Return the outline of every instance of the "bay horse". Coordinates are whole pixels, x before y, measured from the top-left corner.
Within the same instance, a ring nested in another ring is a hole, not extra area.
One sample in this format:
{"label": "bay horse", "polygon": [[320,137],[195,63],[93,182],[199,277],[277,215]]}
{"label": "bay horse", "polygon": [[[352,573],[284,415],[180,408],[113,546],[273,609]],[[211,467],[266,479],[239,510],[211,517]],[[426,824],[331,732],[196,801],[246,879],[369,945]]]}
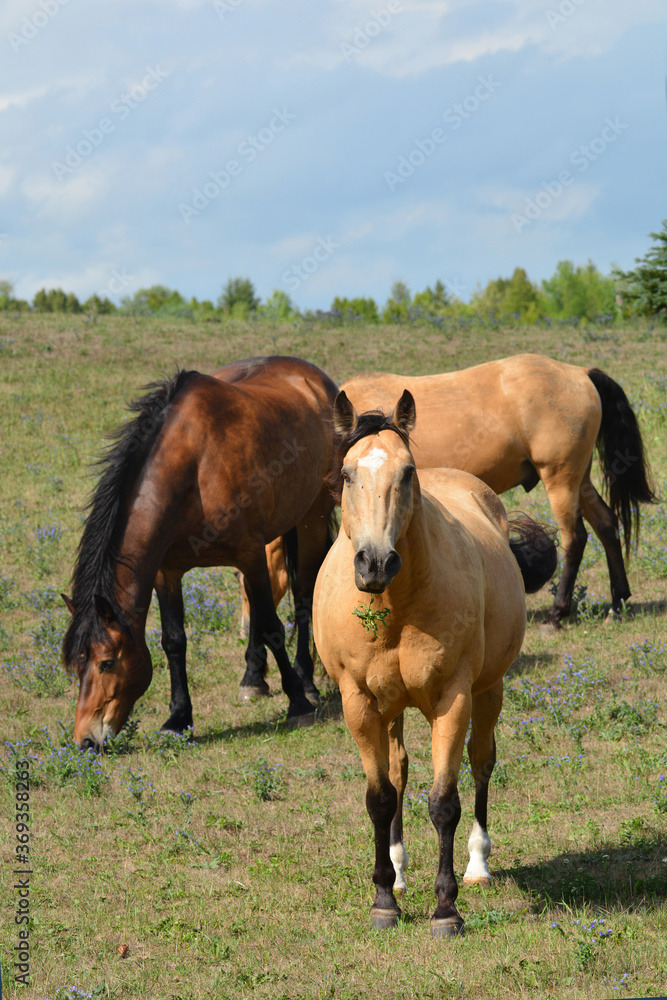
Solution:
{"label": "bay horse", "polygon": [[[359,749],[367,780],[366,805],[375,830],[375,899],[370,915],[374,927],[395,926],[401,913],[392,889],[404,889],[407,858],[402,839],[402,803],[409,765],[403,742],[403,712],[409,705],[420,709],[431,726],[434,781],[429,797],[429,813],[439,835],[439,865],[435,888],[437,907],[430,921],[434,936],[460,934],[464,924],[455,904],[458,890],[453,868],[453,838],[461,813],[457,784],[468,724],[473,720],[468,752],[476,787],[474,823],[469,841],[470,860],[464,882],[489,884],[487,814],[488,785],[495,761],[494,728],[501,709],[503,676],[521,649],[527,617],[520,564],[530,570],[532,590],[546,583],[557,563],[554,541],[533,521],[527,535],[510,547],[507,518],[501,501],[489,487],[470,474],[449,468],[416,472],[408,437],[415,425],[414,397],[405,389],[390,418],[377,411],[359,416],[343,390],[337,398],[334,411],[335,428],[342,436],[331,471],[342,506],[342,527],[318,574],[313,605],[314,640],[327,671],[340,688],[345,719]],[[359,601],[370,593],[370,605]]]}
{"label": "bay horse", "polygon": [[[116,442],[101,461],[102,475],[92,497],[74,568],[72,598],[63,597],[72,616],[62,645],[65,664],[76,669],[80,683],[74,738],[81,747],[102,747],[106,733],[116,734],[151,681],[152,665],[145,638],[145,623],[154,587],[159,601],[163,648],[167,656],[171,681],[170,714],[162,729],[180,732],[192,725],[192,706],[187,683],[182,576],[194,566],[237,566],[243,572],[251,606],[245,676],[241,682],[241,694],[265,693],[266,644],[272,649],[289,702],[288,723],[311,722],[314,710],[305,693],[316,699],[308,630],[314,579],[330,542],[327,529],[333,500],[323,481],[330,467],[333,443],[332,406],[338,389],[324,372],[304,360],[286,357],[263,357],[234,362],[211,375],[186,370],[149,387],[149,393],[129,406],[138,415],[117,432]],[[283,534],[299,557],[294,580],[295,613],[299,632],[294,668],[285,649],[284,630],[274,608],[264,545]]]}
{"label": "bay horse", "polygon": [[[498,494],[520,485],[530,492],[541,479],[560,532],[565,564],[547,622],[558,629],[561,620],[569,614],[576,577],[587,540],[585,517],[604,546],[611,584],[612,616],[616,616],[630,595],[619,534],[619,520],[623,529],[627,559],[633,537],[639,537],[639,504],[656,500],[648,475],[641,435],[634,413],[621,386],[599,369],[575,366],[533,354],[522,354],[454,372],[419,377],[379,374],[360,375],[343,383],[342,387],[357,410],[387,409],[405,387],[413,394],[419,415],[411,443],[417,469],[450,466],[475,474]],[[597,443],[609,506],[590,482],[592,455]]]}

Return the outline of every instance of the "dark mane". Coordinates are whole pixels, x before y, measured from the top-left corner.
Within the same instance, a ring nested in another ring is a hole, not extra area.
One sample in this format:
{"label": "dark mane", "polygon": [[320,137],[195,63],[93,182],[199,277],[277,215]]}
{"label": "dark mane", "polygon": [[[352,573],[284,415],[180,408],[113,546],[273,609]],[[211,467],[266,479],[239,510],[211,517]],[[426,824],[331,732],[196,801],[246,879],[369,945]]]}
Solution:
{"label": "dark mane", "polygon": [[376,434],[383,430],[390,430],[398,434],[405,445],[409,447],[409,436],[397,427],[392,418],[380,410],[372,410],[359,415],[357,423],[353,431],[339,439],[335,447],[332,461],[331,470],[325,481],[337,503],[340,503],[342,492],[342,465],[346,454],[357,442],[367,436]]}
{"label": "dark mane", "polygon": [[[94,594],[100,594],[117,610],[115,572],[119,557],[117,546],[127,520],[126,501],[170,410],[170,406],[193,372],[180,370],[170,379],[155,382],[146,386],[147,395],[129,404],[129,409],[138,415],[109,435],[113,443],[93,467],[101,470],[101,475],[87,505],[88,512],[72,577],[72,599],[75,609],[63,641],[63,658],[66,665],[73,665],[82,654],[87,654],[98,625],[98,617],[94,609]],[[127,626],[119,612],[118,621]]]}

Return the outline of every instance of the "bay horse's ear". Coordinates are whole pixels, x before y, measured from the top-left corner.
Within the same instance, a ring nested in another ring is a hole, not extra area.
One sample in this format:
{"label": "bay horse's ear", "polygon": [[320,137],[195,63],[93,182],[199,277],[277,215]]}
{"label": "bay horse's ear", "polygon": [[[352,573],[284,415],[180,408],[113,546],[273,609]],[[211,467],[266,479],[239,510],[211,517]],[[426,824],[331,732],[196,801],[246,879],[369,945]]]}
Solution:
{"label": "bay horse's ear", "polygon": [[334,406],[334,429],[337,434],[341,436],[345,436],[353,432],[357,425],[358,419],[358,415],[356,410],[344,391],[340,391],[336,398]]}
{"label": "bay horse's ear", "polygon": [[68,596],[63,593],[60,595],[64,602],[70,614],[73,615],[75,614],[75,607],[72,601]]}
{"label": "bay horse's ear", "polygon": [[392,419],[396,427],[400,430],[409,435],[414,428],[416,420],[416,408],[414,398],[410,391],[405,389],[394,410]]}
{"label": "bay horse's ear", "polygon": [[101,595],[95,593],[94,598],[94,604],[97,613],[104,623],[105,625],[109,626],[117,622],[117,615],[109,601]]}

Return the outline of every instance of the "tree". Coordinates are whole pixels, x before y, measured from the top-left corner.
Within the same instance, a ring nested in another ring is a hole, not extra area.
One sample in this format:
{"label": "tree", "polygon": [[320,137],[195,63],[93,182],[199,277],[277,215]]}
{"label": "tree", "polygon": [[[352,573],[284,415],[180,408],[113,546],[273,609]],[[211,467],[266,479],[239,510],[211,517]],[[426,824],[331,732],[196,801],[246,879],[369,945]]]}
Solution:
{"label": "tree", "polygon": [[639,315],[657,315],[663,318],[667,317],[667,220],[663,220],[661,231],[648,234],[657,243],[641,258],[636,258],[635,262],[638,266],[633,270],[626,272],[618,270],[614,273],[618,289],[622,297],[624,310]]}
{"label": "tree", "polygon": [[476,304],[479,309],[488,313],[493,313],[499,318],[509,315],[517,315],[522,322],[532,323],[536,321],[542,313],[544,304],[539,289],[528,279],[525,269],[517,267],[510,279],[500,278],[490,281],[482,293],[476,297]]}
{"label": "tree", "polygon": [[547,297],[547,308],[550,314],[558,318],[567,319],[575,317],[593,320],[602,315],[613,315],[615,311],[615,290],[613,277],[602,276],[590,259],[586,266],[575,266],[570,260],[559,261],[553,278],[543,281],[543,290]]}
{"label": "tree", "polygon": [[451,304],[446,288],[442,281],[438,280],[435,284],[434,288],[427,287],[423,292],[416,293],[412,301],[412,306],[420,309],[433,316],[442,315]]}
{"label": "tree", "polygon": [[101,298],[96,294],[92,294],[82,305],[82,310],[97,315],[104,315],[116,312],[116,306],[108,297]]}
{"label": "tree", "polygon": [[331,312],[340,312],[343,320],[350,319],[362,318],[369,322],[377,322],[379,318],[377,305],[374,299],[360,297],[352,299],[337,297],[333,300],[331,307]]}
{"label": "tree", "polygon": [[383,322],[387,323],[404,322],[408,320],[411,301],[411,294],[406,284],[401,281],[395,281],[392,286],[389,299],[383,308],[382,317]]}
{"label": "tree", "polygon": [[81,306],[76,296],[72,293],[67,294],[61,289],[52,289],[48,292],[44,289],[40,289],[36,294],[33,301],[33,309],[38,312],[59,313],[76,313],[81,312]]}
{"label": "tree", "polygon": [[274,289],[270,297],[262,304],[260,311],[262,315],[275,321],[288,321],[299,315],[298,309],[292,301],[289,295],[284,291],[280,289]]}
{"label": "tree", "polygon": [[218,307],[227,314],[238,318],[242,318],[257,310],[261,300],[257,297],[253,283],[247,278],[236,277],[238,278],[229,278],[218,301]]}

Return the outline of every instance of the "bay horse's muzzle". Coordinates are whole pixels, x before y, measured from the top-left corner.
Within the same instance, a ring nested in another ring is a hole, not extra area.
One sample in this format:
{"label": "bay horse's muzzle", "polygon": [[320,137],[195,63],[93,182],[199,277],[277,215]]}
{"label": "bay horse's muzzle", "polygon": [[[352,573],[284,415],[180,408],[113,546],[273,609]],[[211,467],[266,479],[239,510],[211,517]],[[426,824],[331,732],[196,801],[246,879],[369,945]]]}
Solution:
{"label": "bay horse's muzzle", "polygon": [[79,746],[80,750],[84,751],[92,749],[97,753],[101,752],[102,746],[97,742],[90,737],[86,737],[80,742]]}
{"label": "bay horse's muzzle", "polygon": [[393,548],[381,553],[371,547],[367,546],[358,550],[354,557],[355,583],[359,590],[372,593],[381,593],[388,587],[401,568],[401,558],[397,551]]}

